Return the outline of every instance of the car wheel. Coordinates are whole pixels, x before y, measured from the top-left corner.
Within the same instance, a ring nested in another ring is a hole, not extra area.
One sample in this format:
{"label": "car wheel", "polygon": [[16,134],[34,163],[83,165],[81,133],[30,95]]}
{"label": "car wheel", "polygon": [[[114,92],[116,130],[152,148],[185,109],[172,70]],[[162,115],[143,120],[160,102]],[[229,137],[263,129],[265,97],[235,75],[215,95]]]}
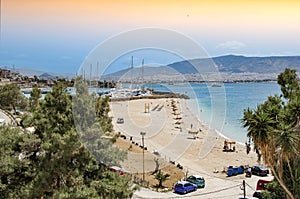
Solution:
{"label": "car wheel", "polygon": [[185,190],[184,193],[185,194],[188,192]]}
{"label": "car wheel", "polygon": [[205,185],[203,185],[202,188],[205,188]]}

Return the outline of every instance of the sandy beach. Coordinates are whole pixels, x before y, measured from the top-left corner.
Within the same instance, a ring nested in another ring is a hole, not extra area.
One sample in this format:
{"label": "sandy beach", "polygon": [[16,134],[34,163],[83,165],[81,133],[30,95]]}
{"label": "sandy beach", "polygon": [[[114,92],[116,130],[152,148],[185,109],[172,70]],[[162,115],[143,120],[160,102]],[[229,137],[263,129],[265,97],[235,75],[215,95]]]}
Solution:
{"label": "sandy beach", "polygon": [[[145,172],[154,171],[157,166],[157,159],[159,156],[159,167],[166,166],[166,162],[172,161],[183,166],[183,171],[189,174],[198,174],[205,177],[207,186],[202,190],[200,196],[198,191],[194,193],[190,193],[189,197],[201,198],[202,193],[204,198],[216,198],[220,195],[223,198],[236,198],[242,194],[239,186],[244,178],[246,180],[249,190],[247,195],[251,196],[254,191],[258,177],[254,176],[246,179],[244,175],[229,177],[221,171],[230,166],[248,165],[252,166],[257,164],[257,159],[256,155],[252,150],[247,156],[245,145],[235,143],[235,152],[223,152],[224,142],[226,138],[217,133],[214,129],[211,129],[198,119],[192,112],[187,104],[187,100],[183,99],[164,99],[143,99],[127,101],[111,102],[111,111],[110,113],[113,118],[114,130],[124,135],[129,139],[131,137],[133,142],[142,145],[142,140],[140,132],[145,132],[144,143],[147,148],[145,155]],[[142,154],[137,150],[132,150],[128,155],[128,159],[122,163],[122,167],[129,173],[142,173]],[[146,198],[177,197],[179,196],[171,192],[170,194],[149,192],[146,188],[140,191],[135,193],[135,198]],[[117,118],[123,118],[125,123],[117,124]],[[193,132],[198,134],[192,134],[188,132]],[[154,152],[159,155],[152,154]]]}

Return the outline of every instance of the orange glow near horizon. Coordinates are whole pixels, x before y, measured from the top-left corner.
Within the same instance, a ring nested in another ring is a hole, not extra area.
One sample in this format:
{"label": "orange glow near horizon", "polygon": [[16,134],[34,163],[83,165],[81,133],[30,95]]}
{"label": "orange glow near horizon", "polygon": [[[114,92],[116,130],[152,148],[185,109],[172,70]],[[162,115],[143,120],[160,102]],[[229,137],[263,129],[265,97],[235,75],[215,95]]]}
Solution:
{"label": "orange glow near horizon", "polygon": [[300,44],[299,40],[300,30],[300,0],[175,0],[1,0],[1,41],[0,57],[5,65],[44,66],[51,66],[57,64],[58,68],[64,65],[79,65],[88,53],[96,46],[125,32],[136,29],[149,28],[167,29],[185,36],[201,46],[211,56],[217,56],[229,54],[252,56],[287,55],[300,55]]}
{"label": "orange glow near horizon", "polygon": [[275,42],[288,40],[292,41],[297,40],[300,33],[300,1],[286,0],[247,0],[243,1],[237,0],[214,0],[210,1],[192,0],[183,1],[169,0],[151,0],[153,1],[128,0],[124,1],[120,0],[109,1],[101,0],[2,0],[2,32],[7,35],[13,33],[26,38],[66,39],[70,37],[79,40],[86,40],[93,39],[99,43],[102,39],[121,32],[139,28],[150,27],[169,29],[194,37],[201,35],[203,40],[214,40],[210,42],[220,43],[225,40],[244,40],[244,42],[265,42],[266,40],[271,44]]}
{"label": "orange glow near horizon", "polygon": [[3,0],[3,13],[6,15],[7,23],[24,21],[30,24],[53,23],[67,23],[82,25],[91,23],[91,25],[97,22],[106,24],[113,23],[124,25],[139,26],[179,26],[186,25],[190,26],[205,25],[209,26],[217,24],[218,25],[226,24],[233,25],[242,25],[245,23],[250,26],[262,26],[259,24],[270,26],[278,24],[285,26],[297,21],[300,17],[299,9],[300,5],[299,1],[274,1],[269,0],[261,1],[256,0],[252,1],[240,1],[236,0],[224,1],[219,0],[207,1],[199,1],[195,0],[185,1],[175,1],[167,0],[163,1],[155,0],[150,1],[128,0],[124,1],[118,0],[111,1],[87,0],[9,0]]}

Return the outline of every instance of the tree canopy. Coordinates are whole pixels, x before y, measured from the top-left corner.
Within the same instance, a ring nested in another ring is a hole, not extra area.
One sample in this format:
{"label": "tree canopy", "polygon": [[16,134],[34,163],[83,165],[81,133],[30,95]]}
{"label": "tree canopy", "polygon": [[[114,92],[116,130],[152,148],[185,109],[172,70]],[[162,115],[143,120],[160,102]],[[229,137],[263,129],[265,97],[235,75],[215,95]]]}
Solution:
{"label": "tree canopy", "polygon": [[39,105],[39,101],[42,96],[42,92],[41,89],[39,89],[36,85],[34,88],[33,86],[31,93],[30,91],[29,104],[29,108],[32,110],[30,111],[34,111]]}
{"label": "tree canopy", "polygon": [[27,105],[27,100],[23,94],[21,93],[20,88],[17,84],[6,84],[8,85],[0,86],[0,108],[8,110],[11,110],[11,107],[16,113],[16,109],[19,108],[24,109]]}
{"label": "tree canopy", "polygon": [[[52,92],[48,93],[43,100],[39,100],[39,93],[36,89],[36,94],[32,101],[32,105],[39,102],[35,109],[31,109],[33,112],[29,122],[35,129],[34,134],[27,131],[6,126],[0,128],[0,150],[1,156],[0,175],[1,179],[0,186],[0,198],[115,198],[131,198],[136,187],[132,186],[130,177],[125,176],[121,176],[116,173],[109,171],[108,167],[114,164],[118,165],[126,156],[127,154],[112,146],[111,140],[102,138],[102,134],[100,123],[101,117],[108,118],[107,111],[98,113],[95,104],[100,100],[94,95],[86,95],[79,97],[79,92],[73,97],[66,92],[66,88],[63,83],[59,83],[52,88]],[[109,103],[100,103],[102,107],[97,107],[105,110],[109,110]],[[74,110],[74,103],[80,103],[84,109]],[[75,118],[79,118],[84,121],[78,129]],[[82,92],[87,90],[87,86],[82,82],[77,86],[82,87]],[[90,115],[93,115],[92,120],[88,119]]]}
{"label": "tree canopy", "polygon": [[247,136],[254,144],[254,148],[258,154],[258,158],[262,157],[266,165],[269,166],[275,178],[274,183],[271,185],[276,191],[272,193],[268,193],[270,198],[292,198],[290,199],[300,198],[300,167],[299,169],[300,161],[300,95],[300,89],[299,82],[297,78],[296,71],[291,69],[287,69],[278,76],[278,83],[281,87],[282,95],[269,96],[267,100],[252,110],[248,108],[244,110],[244,115],[242,119],[243,126],[248,130]]}

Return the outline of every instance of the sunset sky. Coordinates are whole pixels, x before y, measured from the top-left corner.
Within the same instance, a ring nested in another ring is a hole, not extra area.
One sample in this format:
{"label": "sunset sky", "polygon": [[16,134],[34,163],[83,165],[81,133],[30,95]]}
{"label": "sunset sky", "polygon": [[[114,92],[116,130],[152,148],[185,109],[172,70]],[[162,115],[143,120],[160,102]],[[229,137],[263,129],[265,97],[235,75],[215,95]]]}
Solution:
{"label": "sunset sky", "polygon": [[82,62],[92,49],[100,43],[113,36],[134,29],[152,27],[173,30],[190,38],[203,47],[209,56],[216,56],[230,54],[253,56],[286,55],[300,55],[300,1],[294,0],[243,0],[214,0],[210,1],[192,0],[181,1],[177,0],[153,0],[149,1],[131,0],[21,0],[1,0],[1,32],[0,67],[9,66],[23,67],[54,72],[67,73],[65,72],[76,73]]}

